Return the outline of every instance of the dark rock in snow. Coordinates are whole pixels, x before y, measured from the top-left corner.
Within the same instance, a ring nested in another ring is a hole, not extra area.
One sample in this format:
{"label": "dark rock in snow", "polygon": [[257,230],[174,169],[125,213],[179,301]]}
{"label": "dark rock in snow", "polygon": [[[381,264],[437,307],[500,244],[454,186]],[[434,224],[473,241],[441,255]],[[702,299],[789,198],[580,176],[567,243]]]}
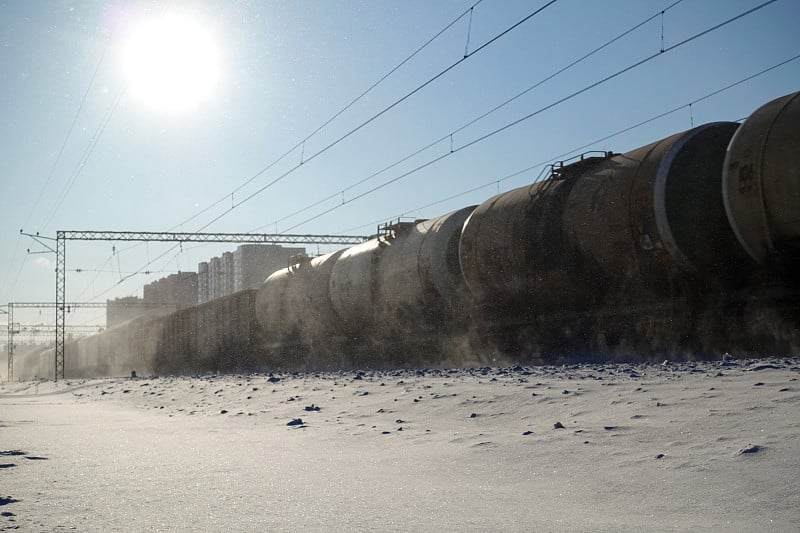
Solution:
{"label": "dark rock in snow", "polygon": [[737,454],[738,455],[755,454],[763,451],[763,447],[756,445],[749,444],[740,450]]}
{"label": "dark rock in snow", "polygon": [[769,363],[765,363],[763,364],[759,364],[753,365],[747,368],[746,371],[760,371],[770,369],[782,369],[786,367],[782,365],[773,364]]}

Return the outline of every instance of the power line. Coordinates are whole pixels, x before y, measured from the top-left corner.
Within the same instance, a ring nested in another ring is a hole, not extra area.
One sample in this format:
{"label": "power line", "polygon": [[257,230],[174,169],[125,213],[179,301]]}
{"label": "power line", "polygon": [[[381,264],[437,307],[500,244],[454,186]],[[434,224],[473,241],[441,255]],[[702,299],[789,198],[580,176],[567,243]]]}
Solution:
{"label": "power line", "polygon": [[[253,198],[291,174],[308,162],[318,157],[366,126],[415,94],[434,82],[459,65],[485,49],[556,2],[558,0],[551,0],[543,6],[534,11],[485,43],[472,52],[458,60],[394,102],[349,131],[271,181],[265,185],[238,202],[203,226],[197,231],[202,231],[235,209]],[[269,169],[265,167],[259,174]]]}
{"label": "power line", "polygon": [[768,0],[761,4],[694,35],[678,43],[653,54],[560,99],[473,140],[446,153],[424,163],[402,174],[384,182],[354,197],[290,227],[284,231],[290,231],[340,208],[428,167],[454,154],[474,146],[539,114],[622,75],[652,60],[729,24],[773,3],[778,0]]}
{"label": "power line", "polygon": [[66,135],[55,160],[50,170],[43,186],[39,193],[32,209],[22,227],[27,227],[30,220],[51,180],[64,152],[65,148],[85,105],[89,94],[112,41],[120,20],[122,19],[125,8],[125,0],[123,0],[119,15],[109,35],[104,48],[92,74],[88,85],[70,125]]}
{"label": "power line", "polygon": [[28,255],[26,255],[22,257],[22,261],[13,282],[12,282],[10,291],[8,292],[13,292],[13,291],[17,284],[22,271],[24,268],[26,262],[27,256]]}
{"label": "power line", "polygon": [[112,104],[107,111],[103,121],[99,124],[94,136],[90,141],[73,173],[63,189],[54,207],[50,212],[45,222],[40,229],[41,233],[50,224],[85,167],[94,149],[99,142],[102,135],[112,118],[114,113],[126,91],[127,90],[123,89]]}
{"label": "power line", "polygon": [[449,138],[449,134],[432,142],[408,155],[373,173],[343,189],[332,194],[307,206],[293,212],[276,220],[271,223],[262,227],[267,227],[278,223],[309,210],[330,200],[343,195],[346,192],[403,163],[424,152]]}
{"label": "power line", "polygon": [[124,272],[116,270],[88,269],[78,268],[65,270],[68,272],[79,273],[87,273],[91,272],[100,273],[107,273],[115,274],[119,273],[130,274],[136,273],[137,274],[143,274],[148,275],[158,273],[178,273],[182,271],[168,270],[160,270],[137,272],[132,272],[126,271]]}
{"label": "power line", "polygon": [[[401,213],[369,223],[343,230],[337,233],[345,233],[359,229],[373,226],[388,219],[392,219],[404,216],[408,213],[419,211],[454,199],[500,183],[512,178],[528,172],[543,165],[543,172],[548,163],[568,157],[594,145],[625,133],[706,100],[796,60],[800,59],[800,53],[796,55],[723,87],[706,94],[687,103],[658,114],[570,150],[505,176],[421,206],[412,209],[408,209]],[[735,120],[741,123],[746,117]],[[540,174],[534,182],[538,181],[542,174]]]}
{"label": "power line", "polygon": [[[13,283],[9,284],[11,277],[12,265],[16,262],[19,251],[22,238],[22,235],[18,235],[17,240],[14,246],[14,252],[11,261],[7,263],[6,272],[3,278],[2,286],[0,286],[0,294],[5,294],[7,287],[10,287],[8,292],[13,292],[17,282],[20,273],[15,277]],[[24,265],[24,255],[22,265]]]}
{"label": "power line", "polygon": [[565,66],[530,86],[521,92],[497,105],[454,130],[393,163],[359,180],[345,188],[302,208],[295,211],[261,227],[265,228],[293,217],[336,198],[341,195],[344,202],[344,193],[362,184],[426,151],[440,143],[452,138],[457,134],[530,92],[550,80],[563,73],[628,35],[682,2],[684,0],[678,0],[652,15],[625,31]]}
{"label": "power line", "polygon": [[90,287],[92,287],[100,275],[100,272],[110,263],[116,253],[112,251],[111,255],[108,258],[105,262],[100,268],[90,282],[86,286],[82,292],[78,295],[77,299],[81,300]]}
{"label": "power line", "polygon": [[610,75],[552,103],[501,127],[460,147],[454,151],[458,151],[468,148],[533,117],[562,103],[569,100],[646,63],[653,59],[680,47],[737,20],[773,3],[778,0],[769,0],[761,4],[727,20],[692,36],[676,44],[666,48],[641,60]]}
{"label": "power line", "polygon": [[421,52],[468,14],[484,0],[479,0],[450,22],[442,29],[420,46],[408,56],[395,66],[323,123],[269,164],[247,179],[235,189],[207,207],[194,214],[173,228],[186,224],[223,202],[239,191],[266,172],[299,148],[303,147],[305,143],[344,113],[374,89]]}

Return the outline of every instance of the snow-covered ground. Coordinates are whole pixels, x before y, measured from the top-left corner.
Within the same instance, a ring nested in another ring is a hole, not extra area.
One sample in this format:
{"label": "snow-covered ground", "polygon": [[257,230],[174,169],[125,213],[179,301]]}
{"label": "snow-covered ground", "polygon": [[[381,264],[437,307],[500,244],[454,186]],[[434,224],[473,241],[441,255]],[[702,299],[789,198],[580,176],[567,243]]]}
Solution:
{"label": "snow-covered ground", "polygon": [[624,364],[320,374],[176,377],[3,384],[0,390],[0,530],[53,531],[798,531],[800,508],[800,358],[654,365]]}

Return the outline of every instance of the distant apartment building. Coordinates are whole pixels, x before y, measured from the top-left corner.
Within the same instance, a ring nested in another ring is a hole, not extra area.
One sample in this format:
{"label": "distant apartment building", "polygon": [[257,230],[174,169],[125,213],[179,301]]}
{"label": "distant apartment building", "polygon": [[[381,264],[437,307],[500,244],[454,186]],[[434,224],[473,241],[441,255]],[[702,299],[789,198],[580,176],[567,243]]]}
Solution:
{"label": "distant apartment building", "polygon": [[202,262],[198,264],[197,289],[197,298],[198,304],[209,300],[209,262]]}
{"label": "distant apartment building", "polygon": [[178,309],[196,305],[198,292],[197,287],[198,274],[193,272],[179,272],[145,285],[143,291],[143,297],[144,303],[150,306],[154,306],[158,304],[162,304]]}
{"label": "distant apartment building", "polygon": [[305,254],[305,248],[287,248],[277,245],[246,244],[240,246],[233,252],[224,252],[221,257],[216,257],[198,264],[197,293],[197,302],[201,303],[228,295],[242,290],[258,288],[270,274],[288,265],[290,257],[300,254]]}
{"label": "distant apartment building", "polygon": [[222,267],[222,261],[220,257],[214,257],[209,260],[208,288],[207,293],[208,298],[206,301],[213,300],[223,295],[222,288],[222,278],[224,275]]}
{"label": "distant apartment building", "polygon": [[291,257],[305,254],[305,247],[284,247],[277,245],[246,244],[240,246],[233,252],[224,252],[221,257],[215,257],[206,262],[199,262],[197,273],[189,272],[172,274],[144,286],[142,298],[134,297],[119,298],[107,301],[106,321],[109,328],[141,316],[162,314],[219,298],[242,290],[258,288],[270,274],[289,265]]}
{"label": "distant apartment building", "polygon": [[220,286],[221,290],[221,295],[227,295],[235,292],[233,288],[234,266],[234,254],[231,252],[226,252],[222,254],[221,265],[222,270],[221,275],[221,282]]}

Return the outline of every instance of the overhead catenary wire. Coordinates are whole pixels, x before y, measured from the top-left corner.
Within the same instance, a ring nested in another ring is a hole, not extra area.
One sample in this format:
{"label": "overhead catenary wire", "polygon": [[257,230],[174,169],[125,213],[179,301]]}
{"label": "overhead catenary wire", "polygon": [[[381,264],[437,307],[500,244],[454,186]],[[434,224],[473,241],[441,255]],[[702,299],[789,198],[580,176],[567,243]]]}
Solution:
{"label": "overhead catenary wire", "polygon": [[139,272],[112,270],[96,269],[76,268],[74,269],[67,269],[66,272],[81,273],[88,273],[123,274],[142,274],[147,275],[159,273],[165,273],[169,274],[182,272],[178,270],[156,270]]}
{"label": "overhead catenary wire", "polygon": [[112,252],[106,260],[104,264],[97,270],[95,275],[92,279],[85,287],[78,296],[77,299],[81,300],[90,287],[92,287],[100,275],[100,274],[105,268],[112,260],[115,254],[115,251],[112,246]]}
{"label": "overhead catenary wire", "polygon": [[[345,233],[368,227],[372,227],[388,219],[393,219],[452,200],[508,180],[531,171],[536,168],[542,167],[542,172],[547,169],[550,163],[573,155],[600,143],[623,134],[697,104],[792,62],[800,59],[800,53],[706,94],[689,102],[660,113],[604,136],[562,153],[507,175],[424,205],[410,209],[398,214],[388,217],[384,217],[378,220],[339,231],[338,233]],[[741,122],[747,118],[743,117],[735,120],[735,122]],[[538,181],[542,173],[534,181]]]}
{"label": "overhead catenary wire", "polygon": [[[558,1],[551,0],[484,43],[466,56],[461,58],[403,96],[333,141],[304,160],[306,164],[321,155],[373,122],[411,97],[436,81],[461,64],[487,48]],[[292,167],[249,195],[244,198],[197,230],[202,231],[225,216],[229,213],[245,203],[251,200],[296,171],[303,166],[303,162]]]}
{"label": "overhead catenary wire", "polygon": [[[99,59],[91,76],[86,90],[84,93],[77,110],[71,122],[66,135],[62,143],[45,181],[29,214],[22,227],[27,227],[55,172],[78,120],[83,110],[98,73],[103,63],[112,42],[120,21],[123,17],[125,10],[125,4],[126,0],[123,0],[119,14],[110,32],[107,40]],[[43,231],[44,227],[39,230]]]}
{"label": "overhead catenary wire", "polygon": [[84,151],[82,156],[74,170],[70,178],[63,189],[56,203],[48,215],[45,222],[42,226],[40,232],[43,232],[53,219],[85,168],[92,153],[99,142],[104,132],[111,120],[126,91],[123,88],[107,110],[103,120],[98,126],[97,130]]}
{"label": "overhead catenary wire", "polygon": [[144,267],[130,272],[125,275],[120,277],[119,281],[110,286],[106,289],[94,295],[92,301],[102,298],[127,280],[139,275],[150,275],[155,271],[146,270],[146,267],[166,255],[175,248],[172,248],[159,255]]}
{"label": "overhead catenary wire", "polygon": [[12,292],[14,287],[16,287],[17,284],[26,263],[26,258],[27,260],[28,255],[24,255],[21,262],[20,267],[17,272],[11,285],[12,288],[10,292]]}
{"label": "overhead catenary wire", "polygon": [[660,16],[667,11],[680,4],[683,0],[677,0],[668,6],[652,15],[563,67],[559,69],[513,96],[474,118],[447,134],[440,137],[389,165],[384,167],[353,183],[345,188],[260,227],[262,228],[277,224],[329,201],[341,195],[343,199],[345,193],[369,181],[383,173],[394,168],[420,154],[449,139],[450,143],[450,152],[454,152],[453,140],[454,136],[487,117],[547,82],[572,68]]}
{"label": "overhead catenary wire", "polygon": [[13,282],[9,283],[12,279],[10,275],[14,264],[16,263],[19,252],[22,239],[21,233],[17,238],[14,248],[11,261],[7,263],[6,272],[2,279],[2,285],[0,285],[0,294],[5,294],[7,287],[10,287],[8,292],[12,292],[16,286],[19,276],[24,265],[26,255],[21,256],[23,257],[20,270],[17,275],[13,278]]}
{"label": "overhead catenary wire", "polygon": [[231,192],[188,218],[173,228],[186,224],[212,209],[234,194],[238,192],[279,163],[299,148],[301,149],[301,164],[305,162],[304,153],[306,142],[317,134],[356,104],[435,41],[467,15],[471,13],[484,0],[478,0],[446,25],[401,61],[330,117],[276,159],[248,178]]}
{"label": "overhead catenary wire", "polygon": [[330,208],[290,227],[284,231],[287,232],[330,213],[344,206],[405,178],[444,159],[478,144],[498,134],[516,126],[530,119],[571,99],[620,76],[665,54],[744,17],[777,1],[778,0],[768,0],[756,6],[696,34],[667,48],[662,52],[657,52],[553,102],[502,126],[416,167],[402,174],[384,182],[340,204]]}

